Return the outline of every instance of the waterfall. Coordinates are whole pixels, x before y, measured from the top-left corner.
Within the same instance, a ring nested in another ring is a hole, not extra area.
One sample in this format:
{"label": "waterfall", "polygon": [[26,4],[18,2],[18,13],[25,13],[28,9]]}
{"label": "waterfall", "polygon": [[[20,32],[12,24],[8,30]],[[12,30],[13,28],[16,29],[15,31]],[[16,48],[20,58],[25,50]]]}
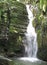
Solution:
{"label": "waterfall", "polygon": [[20,60],[29,61],[34,62],[39,60],[37,57],[37,52],[38,48],[37,43],[37,35],[35,31],[35,28],[34,28],[32,23],[34,18],[33,15],[31,8],[32,6],[28,4],[27,6],[26,4],[26,7],[28,15],[29,23],[27,27],[27,29],[25,35],[25,39],[23,40],[25,48],[25,57],[21,57]]}
{"label": "waterfall", "polygon": [[25,45],[26,43],[25,48],[25,52],[27,55],[27,57],[36,57],[37,55],[37,50],[38,50],[37,46],[38,48],[37,43],[37,35],[35,31],[35,29],[32,24],[33,18],[34,20],[33,14],[31,10],[31,5],[26,5],[26,7],[28,15],[29,23],[27,27],[27,33],[25,34],[26,38],[26,42]]}

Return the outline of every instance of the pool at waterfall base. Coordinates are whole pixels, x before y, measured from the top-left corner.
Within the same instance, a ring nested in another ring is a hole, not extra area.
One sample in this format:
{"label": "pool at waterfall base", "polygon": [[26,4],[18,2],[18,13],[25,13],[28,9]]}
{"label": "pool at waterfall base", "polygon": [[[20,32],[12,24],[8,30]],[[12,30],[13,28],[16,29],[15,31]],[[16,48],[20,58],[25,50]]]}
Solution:
{"label": "pool at waterfall base", "polygon": [[14,63],[14,65],[47,65],[47,62],[40,60],[36,58],[31,58],[25,57],[21,57],[19,58],[15,59],[17,58],[13,59]]}

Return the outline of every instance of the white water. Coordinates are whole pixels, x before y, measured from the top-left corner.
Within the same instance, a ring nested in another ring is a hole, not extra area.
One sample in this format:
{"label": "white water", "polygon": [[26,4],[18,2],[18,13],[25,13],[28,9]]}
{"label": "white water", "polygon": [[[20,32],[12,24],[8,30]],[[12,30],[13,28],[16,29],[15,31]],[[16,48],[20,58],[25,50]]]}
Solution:
{"label": "white water", "polygon": [[35,27],[34,29],[32,22],[34,18],[33,15],[31,8],[31,6],[30,5],[26,5],[26,7],[28,15],[29,23],[27,27],[27,33],[25,34],[26,38],[24,41],[26,40],[25,45],[24,43],[25,49],[26,57],[20,58],[20,60],[29,61],[33,61],[31,62],[38,61],[37,56],[37,52],[38,48],[37,43],[37,35],[35,31]]}
{"label": "white water", "polygon": [[37,35],[35,31],[35,29],[32,24],[33,18],[34,20],[33,14],[30,7],[32,7],[30,5],[26,5],[26,7],[28,15],[29,23],[27,27],[27,31],[26,35],[25,33],[27,42],[25,48],[25,53],[27,53],[27,57],[36,57],[37,55],[37,48],[38,50],[37,45]]}

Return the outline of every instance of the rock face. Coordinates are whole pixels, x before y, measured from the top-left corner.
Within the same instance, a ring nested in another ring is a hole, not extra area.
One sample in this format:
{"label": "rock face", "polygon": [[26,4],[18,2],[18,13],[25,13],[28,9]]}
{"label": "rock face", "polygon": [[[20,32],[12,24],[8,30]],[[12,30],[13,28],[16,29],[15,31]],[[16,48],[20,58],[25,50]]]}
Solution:
{"label": "rock face", "polygon": [[0,56],[0,65],[11,65],[12,64],[13,65],[13,61],[9,59],[2,56]]}
{"label": "rock face", "polygon": [[[28,24],[28,19],[27,15],[26,6],[23,4],[19,2],[15,1],[11,0],[13,1],[9,1],[3,2],[5,1],[1,2],[0,3],[1,3],[0,7],[1,11],[0,9],[1,12],[0,17],[0,22],[1,20],[0,25],[0,51],[1,49],[0,54],[5,55],[9,55],[9,52],[12,57],[14,55],[10,53],[13,52],[15,56],[15,53],[19,56],[18,54],[20,53],[21,56],[23,53],[23,48],[24,50],[23,46],[22,41],[25,31],[26,33],[26,28]],[[22,49],[21,47],[22,45]],[[4,6],[4,4],[5,4],[5,5]]]}

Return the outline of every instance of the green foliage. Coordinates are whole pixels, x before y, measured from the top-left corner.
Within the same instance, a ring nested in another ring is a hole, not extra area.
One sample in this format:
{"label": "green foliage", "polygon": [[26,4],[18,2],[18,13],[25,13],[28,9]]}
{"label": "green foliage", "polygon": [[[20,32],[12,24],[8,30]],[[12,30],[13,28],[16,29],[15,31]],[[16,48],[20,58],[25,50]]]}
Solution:
{"label": "green foliage", "polygon": [[41,9],[45,12],[46,12],[47,4],[47,0],[40,0],[40,9]]}
{"label": "green foliage", "polygon": [[[47,54],[47,9],[46,11],[47,7],[47,0],[38,0],[40,1],[37,0],[37,4],[36,5],[39,11],[37,12],[39,13],[36,13],[37,9],[36,12],[34,8],[34,10],[36,15],[34,15],[35,17],[33,21],[33,26],[35,27],[37,34],[38,47],[38,58],[42,59],[43,60],[47,61],[47,56],[46,58]],[[45,53],[45,54],[44,55],[44,53]]]}

